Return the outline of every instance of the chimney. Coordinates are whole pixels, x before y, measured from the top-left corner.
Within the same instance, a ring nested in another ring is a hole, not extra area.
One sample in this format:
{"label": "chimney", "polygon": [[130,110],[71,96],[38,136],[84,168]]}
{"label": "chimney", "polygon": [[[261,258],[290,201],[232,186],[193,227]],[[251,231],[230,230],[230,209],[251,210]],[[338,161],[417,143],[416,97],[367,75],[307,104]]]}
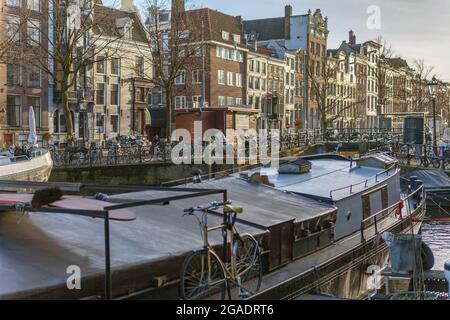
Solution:
{"label": "chimney", "polygon": [[293,10],[291,5],[286,5],[285,8],[284,30],[284,37],[286,40],[290,40],[291,38],[291,29],[290,22],[292,15]]}
{"label": "chimney", "polygon": [[172,0],[172,13],[178,13],[178,14],[185,11],[185,0]]}
{"label": "chimney", "polygon": [[137,10],[133,0],[122,0],[121,3],[121,10],[129,12],[137,12]]}
{"label": "chimney", "polygon": [[257,52],[258,50],[258,45],[257,34],[254,30],[252,33],[253,47],[254,51]]}
{"label": "chimney", "polygon": [[351,45],[355,45],[356,43],[356,36],[354,32],[352,31],[354,30],[350,30],[349,35],[349,44]]}

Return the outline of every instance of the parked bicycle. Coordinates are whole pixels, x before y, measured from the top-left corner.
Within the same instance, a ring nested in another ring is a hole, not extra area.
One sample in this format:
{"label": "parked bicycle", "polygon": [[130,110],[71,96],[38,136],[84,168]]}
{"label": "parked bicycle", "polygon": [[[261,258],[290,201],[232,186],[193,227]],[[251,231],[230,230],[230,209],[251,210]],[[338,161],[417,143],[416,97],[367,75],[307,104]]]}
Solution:
{"label": "parked bicycle", "polygon": [[[217,295],[223,300],[227,291],[231,299],[231,288],[236,288],[238,298],[247,298],[258,292],[262,281],[262,269],[259,244],[251,234],[239,234],[235,228],[236,216],[244,212],[242,208],[232,206],[230,202],[219,203],[215,202],[206,207],[197,207],[184,210],[185,215],[194,216],[199,223],[204,244],[203,249],[192,253],[185,260],[181,269],[180,284],[180,298],[188,300],[195,300]],[[226,261],[225,263],[209,242],[209,233],[222,230],[228,241]],[[209,213],[222,207],[226,223],[209,228],[207,218]]]}

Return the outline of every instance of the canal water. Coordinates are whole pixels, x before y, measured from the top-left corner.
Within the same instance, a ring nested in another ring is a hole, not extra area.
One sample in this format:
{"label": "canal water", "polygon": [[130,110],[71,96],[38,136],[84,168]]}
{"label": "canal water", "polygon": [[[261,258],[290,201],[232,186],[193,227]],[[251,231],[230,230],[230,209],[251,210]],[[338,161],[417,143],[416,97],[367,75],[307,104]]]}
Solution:
{"label": "canal water", "polygon": [[434,270],[443,270],[445,262],[450,260],[450,222],[431,222],[423,225],[422,230],[422,237],[423,241],[429,245],[434,254],[435,258],[435,263]]}

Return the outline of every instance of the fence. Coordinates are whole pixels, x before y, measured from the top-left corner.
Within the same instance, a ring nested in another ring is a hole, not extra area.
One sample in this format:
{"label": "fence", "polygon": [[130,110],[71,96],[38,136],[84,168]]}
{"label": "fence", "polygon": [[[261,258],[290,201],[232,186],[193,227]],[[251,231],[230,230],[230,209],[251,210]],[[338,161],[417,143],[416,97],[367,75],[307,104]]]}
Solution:
{"label": "fence", "polygon": [[[84,147],[59,149],[55,148],[50,148],[55,167],[80,166],[102,166],[126,164],[132,164],[156,162],[171,162],[171,152],[176,143],[166,144],[162,143],[155,146],[150,145],[142,146],[132,146],[122,147],[112,146],[107,148],[103,147],[83,148]],[[328,143],[351,143],[374,142],[380,148],[389,149],[385,146],[392,144],[399,144],[403,136],[401,130],[365,129],[346,128],[341,130],[335,129],[331,129],[324,131],[318,129],[284,133],[279,139],[278,143],[281,151],[285,151],[312,145]],[[272,148],[271,141],[272,141],[270,134],[267,140],[267,149],[270,154]],[[246,144],[246,156],[249,152],[251,143]],[[257,139],[256,148],[260,146],[258,136]]]}

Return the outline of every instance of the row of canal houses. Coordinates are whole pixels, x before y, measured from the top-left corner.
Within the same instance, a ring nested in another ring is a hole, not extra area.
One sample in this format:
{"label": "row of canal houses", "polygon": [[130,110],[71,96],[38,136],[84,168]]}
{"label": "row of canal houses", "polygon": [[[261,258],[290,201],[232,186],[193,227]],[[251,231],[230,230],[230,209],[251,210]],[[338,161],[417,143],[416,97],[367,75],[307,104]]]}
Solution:
{"label": "row of canal houses", "polygon": [[[413,98],[425,90],[425,79],[417,79],[413,70],[404,59],[384,56],[383,46],[376,41],[357,42],[355,33],[350,30],[348,39],[336,49],[328,48],[328,18],[323,16],[319,9],[294,16],[292,6],[286,4],[283,16],[256,20],[246,20],[207,8],[187,10],[184,0],[173,0],[170,8],[151,7],[147,10],[154,15],[142,14],[132,0],[122,0],[119,8],[108,7],[99,0],[95,0],[95,10],[114,19],[114,26],[126,35],[120,49],[103,50],[93,66],[83,73],[80,79],[82,90],[74,88],[70,101],[76,140],[97,141],[101,143],[118,135],[143,134],[149,137],[167,135],[167,109],[165,89],[155,84],[149,76],[154,73],[154,68],[147,58],[150,54],[145,32],[156,26],[167,33],[167,37],[182,37],[186,45],[200,41],[202,50],[186,61],[176,76],[171,94],[174,128],[184,128],[193,131],[195,121],[202,121],[203,130],[213,128],[225,131],[229,129],[279,129],[283,131],[317,129],[324,127],[347,128],[390,128],[393,124],[391,118],[379,115],[401,112],[421,111],[423,101]],[[57,104],[58,88],[45,74],[40,73],[38,83],[29,83],[30,72],[9,64],[1,64],[2,74],[6,74],[7,81],[2,82],[2,106],[0,110],[0,138],[3,145],[19,144],[26,139],[28,106],[33,105],[38,117],[39,141],[44,142],[46,133],[54,143],[65,145],[67,133],[65,118]],[[190,25],[194,30],[173,30],[173,17],[181,15],[194,22]],[[3,8],[10,18],[26,1],[7,0]],[[107,37],[108,25],[93,31]],[[201,33],[201,39],[189,36]]]}

